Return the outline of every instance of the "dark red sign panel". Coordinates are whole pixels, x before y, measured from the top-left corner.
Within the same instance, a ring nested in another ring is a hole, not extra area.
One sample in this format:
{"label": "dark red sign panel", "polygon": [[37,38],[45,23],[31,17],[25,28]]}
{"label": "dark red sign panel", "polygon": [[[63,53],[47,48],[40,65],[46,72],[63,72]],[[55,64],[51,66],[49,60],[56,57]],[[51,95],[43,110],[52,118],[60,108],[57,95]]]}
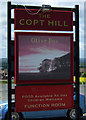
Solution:
{"label": "dark red sign panel", "polygon": [[48,12],[42,12],[40,9],[39,13],[37,8],[37,10],[21,9],[15,9],[15,29],[18,30],[46,30],[61,31],[72,31],[73,29],[73,12],[71,11],[59,11],[55,10]]}
{"label": "dark red sign panel", "polygon": [[[35,111],[41,111],[50,110],[65,109],[72,109],[74,107],[73,104],[73,86],[71,85],[51,85],[43,86],[45,85],[42,85],[38,86],[20,86],[16,87],[15,92],[15,108],[16,112]],[[21,106],[20,104],[21,102]]]}
{"label": "dark red sign panel", "polygon": [[15,33],[15,71],[15,76],[16,84],[22,84],[26,83],[30,84],[35,83],[72,83],[73,81],[73,43],[73,34],[69,33],[70,34],[54,33],[26,33],[22,32],[20,33],[16,32],[18,33]]}

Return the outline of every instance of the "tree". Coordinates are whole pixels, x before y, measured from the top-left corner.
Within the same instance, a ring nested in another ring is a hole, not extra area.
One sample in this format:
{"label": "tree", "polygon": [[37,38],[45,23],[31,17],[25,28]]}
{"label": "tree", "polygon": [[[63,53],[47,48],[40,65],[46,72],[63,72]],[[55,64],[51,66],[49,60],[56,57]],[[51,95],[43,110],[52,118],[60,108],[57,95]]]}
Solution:
{"label": "tree", "polygon": [[49,59],[44,59],[40,65],[40,67],[38,68],[40,72],[48,72],[50,67],[51,60]]}
{"label": "tree", "polygon": [[86,72],[83,72],[81,76],[82,77],[86,77]]}

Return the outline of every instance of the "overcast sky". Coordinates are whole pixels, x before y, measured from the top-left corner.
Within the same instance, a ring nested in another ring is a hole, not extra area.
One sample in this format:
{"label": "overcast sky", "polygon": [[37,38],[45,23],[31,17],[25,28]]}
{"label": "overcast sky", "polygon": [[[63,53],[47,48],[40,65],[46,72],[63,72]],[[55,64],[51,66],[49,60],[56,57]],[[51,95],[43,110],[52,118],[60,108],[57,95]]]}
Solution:
{"label": "overcast sky", "polygon": [[[50,7],[71,7],[71,8],[75,7],[76,4],[79,4],[80,8],[80,22],[79,20],[80,26],[79,30],[80,32],[80,57],[82,58],[86,57],[85,55],[86,47],[85,48],[86,44],[85,39],[84,39],[86,35],[85,31],[84,30],[85,26],[84,28],[85,23],[84,25],[84,19],[86,16],[84,14],[86,13],[85,11],[86,9],[84,7],[85,3],[86,5],[85,0],[81,1],[83,0],[76,0],[76,3],[75,0],[60,0],[60,3],[59,0],[9,0],[13,3],[11,4],[20,4],[24,5],[37,6],[42,6],[43,4],[50,5],[52,6]],[[0,0],[0,9],[1,7],[0,14],[0,58],[3,58],[1,57],[6,58],[7,56],[7,31],[8,33],[7,28],[7,0]],[[14,39],[14,30],[12,26],[12,39]],[[12,13],[12,17],[14,16],[13,14],[13,10]]]}

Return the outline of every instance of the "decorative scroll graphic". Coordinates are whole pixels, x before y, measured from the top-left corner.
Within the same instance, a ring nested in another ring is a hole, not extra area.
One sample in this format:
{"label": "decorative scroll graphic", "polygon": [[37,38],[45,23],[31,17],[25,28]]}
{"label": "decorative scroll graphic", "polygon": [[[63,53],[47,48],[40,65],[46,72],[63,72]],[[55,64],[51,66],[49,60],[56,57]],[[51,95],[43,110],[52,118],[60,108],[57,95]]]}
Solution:
{"label": "decorative scroll graphic", "polygon": [[[16,112],[35,111],[40,111],[51,110],[66,109],[72,109],[73,107],[73,86],[71,85],[51,85],[45,86],[41,85],[39,86],[20,86],[16,87],[15,92],[16,97],[15,108]],[[20,104],[21,102],[21,106]]]}
{"label": "decorative scroll graphic", "polygon": [[16,79],[29,81],[38,80],[42,80],[46,82],[47,79],[49,83],[49,80],[67,80],[71,81],[73,73],[72,64],[72,43],[73,39],[72,38],[72,34],[64,34],[46,33],[16,33],[16,57],[17,61],[16,68],[17,74]]}

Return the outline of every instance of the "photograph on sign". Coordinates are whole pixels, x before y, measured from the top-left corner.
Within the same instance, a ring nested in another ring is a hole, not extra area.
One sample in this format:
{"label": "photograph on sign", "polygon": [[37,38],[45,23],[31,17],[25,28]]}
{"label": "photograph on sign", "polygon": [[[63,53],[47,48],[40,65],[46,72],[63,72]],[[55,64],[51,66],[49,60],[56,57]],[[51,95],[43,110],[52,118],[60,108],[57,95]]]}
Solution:
{"label": "photograph on sign", "polygon": [[[22,112],[29,111],[27,112],[34,111],[39,111],[52,110],[67,109],[72,109],[74,107],[73,92],[73,85],[38,85],[40,86],[36,85],[37,86],[32,85],[34,86],[17,86],[15,89],[15,108],[16,112]],[[22,103],[21,105],[19,104]]]}
{"label": "photograph on sign", "polygon": [[[25,10],[27,9],[15,9],[14,16],[15,14],[15,30],[43,30],[58,31],[73,31],[73,13],[72,11],[68,11],[54,10],[43,12],[41,9],[40,11],[37,9],[31,10],[33,9],[28,10],[30,9]],[[33,14],[36,13],[38,14]]]}
{"label": "photograph on sign", "polygon": [[73,34],[65,34],[59,33],[61,34],[55,33],[23,33],[25,32],[20,33],[16,32],[18,33],[15,33],[15,44],[16,48],[15,55],[16,60],[15,67],[16,77],[15,75],[16,81],[17,82],[38,82],[60,82],[58,81],[63,82],[61,81],[68,82],[72,82],[73,74],[73,38]]}

